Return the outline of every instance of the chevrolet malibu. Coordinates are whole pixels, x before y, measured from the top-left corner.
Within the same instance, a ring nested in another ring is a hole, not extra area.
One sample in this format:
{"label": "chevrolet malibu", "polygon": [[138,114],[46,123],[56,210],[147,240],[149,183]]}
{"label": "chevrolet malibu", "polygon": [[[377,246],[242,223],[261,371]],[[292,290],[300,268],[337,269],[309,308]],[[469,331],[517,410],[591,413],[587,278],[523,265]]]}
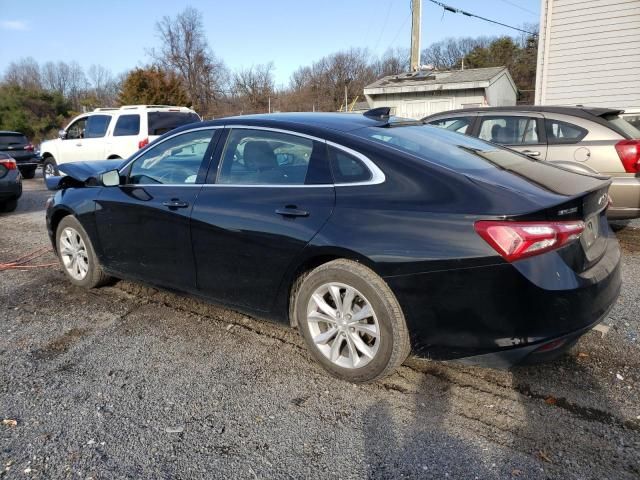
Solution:
{"label": "chevrolet malibu", "polygon": [[387,108],[360,115],[307,113],[245,116],[189,125],[171,131],[125,161],[79,162],[59,166],[65,176],[47,178],[47,184],[57,194],[49,200],[46,217],[49,234],[69,282],[88,289],[102,285],[113,277],[131,279],[193,295],[253,315],[283,322],[299,329],[313,357],[334,376],[353,382],[371,381],[393,372],[409,354],[500,367],[551,359],[568,349],[578,338],[606,316],[620,291],[620,250],[606,220],[610,179],[571,172],[486,142],[415,122],[403,122],[389,117]]}

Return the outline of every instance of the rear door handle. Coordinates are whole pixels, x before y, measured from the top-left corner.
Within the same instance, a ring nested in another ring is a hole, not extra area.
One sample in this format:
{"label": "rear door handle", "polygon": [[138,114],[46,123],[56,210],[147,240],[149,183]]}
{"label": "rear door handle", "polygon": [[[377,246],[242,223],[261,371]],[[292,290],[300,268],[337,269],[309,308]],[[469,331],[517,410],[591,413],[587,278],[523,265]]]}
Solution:
{"label": "rear door handle", "polygon": [[308,211],[301,210],[294,206],[287,206],[280,209],[276,209],[275,212],[280,215],[287,217],[306,217],[310,215]]}
{"label": "rear door handle", "polygon": [[520,153],[522,153],[529,156],[534,157],[540,156],[540,152],[538,151],[526,150],[524,150]]}
{"label": "rear door handle", "polygon": [[178,199],[171,199],[171,200],[163,202],[163,205],[169,208],[175,209],[176,208],[185,208],[189,206],[189,203],[187,202],[182,201]]}

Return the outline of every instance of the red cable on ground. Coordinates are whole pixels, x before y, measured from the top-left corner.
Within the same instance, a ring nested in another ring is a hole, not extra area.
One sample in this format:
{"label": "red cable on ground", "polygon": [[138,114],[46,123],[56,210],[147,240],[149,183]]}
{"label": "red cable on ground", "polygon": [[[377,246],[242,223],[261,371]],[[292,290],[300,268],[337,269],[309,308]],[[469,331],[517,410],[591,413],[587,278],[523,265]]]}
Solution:
{"label": "red cable on ground", "polygon": [[22,269],[31,269],[52,267],[58,265],[58,263],[41,264],[33,265],[24,265],[27,263],[52,251],[51,246],[44,246],[24,255],[13,261],[4,263],[0,263],[0,271],[15,269],[19,270]]}

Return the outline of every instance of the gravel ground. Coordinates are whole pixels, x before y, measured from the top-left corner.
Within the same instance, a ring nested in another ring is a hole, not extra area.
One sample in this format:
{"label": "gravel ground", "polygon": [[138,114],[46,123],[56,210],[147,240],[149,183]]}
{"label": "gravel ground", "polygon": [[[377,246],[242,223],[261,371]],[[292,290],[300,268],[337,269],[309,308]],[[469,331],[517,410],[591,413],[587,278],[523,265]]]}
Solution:
{"label": "gravel ground", "polygon": [[[630,224],[617,226],[624,253],[624,291],[606,323],[609,332],[590,331],[564,359],[547,365],[502,371],[412,359],[395,374],[377,384],[354,386],[329,377],[312,361],[295,331],[211,305],[125,281],[89,292],[70,286],[58,267],[0,272],[0,421],[0,478],[392,478],[640,479],[640,318],[640,231]],[[40,178],[25,181],[25,193],[16,212],[0,215],[0,262],[10,261],[47,243],[43,207],[47,193]],[[40,263],[55,261],[50,253]]]}

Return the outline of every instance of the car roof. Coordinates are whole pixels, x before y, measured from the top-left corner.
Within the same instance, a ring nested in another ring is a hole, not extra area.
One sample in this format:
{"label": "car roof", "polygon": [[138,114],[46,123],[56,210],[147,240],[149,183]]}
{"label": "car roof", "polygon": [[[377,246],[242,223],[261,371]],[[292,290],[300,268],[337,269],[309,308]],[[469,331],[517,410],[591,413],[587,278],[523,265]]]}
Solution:
{"label": "car roof", "polygon": [[525,113],[529,112],[546,113],[553,113],[571,116],[595,122],[612,130],[625,138],[629,138],[628,134],[611,122],[607,121],[604,117],[611,115],[618,115],[625,112],[621,109],[578,106],[537,106],[521,105],[519,106],[483,107],[451,110],[437,113],[423,118],[422,121],[427,121],[445,116],[458,115],[462,114],[490,112],[510,112]]}
{"label": "car roof", "polygon": [[203,122],[203,126],[224,124],[227,125],[239,124],[256,125],[263,124],[273,126],[300,127],[317,129],[332,130],[340,132],[347,132],[366,127],[387,125],[390,120],[382,118],[367,116],[361,114],[345,113],[303,112],[288,113],[259,114],[229,117],[221,118],[216,120]]}
{"label": "car roof", "polygon": [[8,131],[0,130],[0,135],[24,135],[23,133],[15,131]]}

